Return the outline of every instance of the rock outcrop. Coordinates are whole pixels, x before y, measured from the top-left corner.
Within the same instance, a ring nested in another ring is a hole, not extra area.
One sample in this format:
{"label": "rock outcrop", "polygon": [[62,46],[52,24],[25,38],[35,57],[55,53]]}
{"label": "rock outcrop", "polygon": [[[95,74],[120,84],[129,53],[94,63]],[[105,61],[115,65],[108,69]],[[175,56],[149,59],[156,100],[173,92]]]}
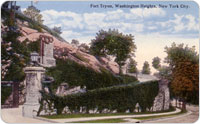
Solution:
{"label": "rock outcrop", "polygon": [[37,30],[30,28],[26,25],[20,22],[20,20],[18,20],[18,26],[22,35],[18,39],[22,42],[27,39],[32,42],[39,40],[39,36],[42,35],[44,35],[49,36],[53,38],[54,52],[54,57],[61,57],[72,60],[87,67],[89,67],[99,72],[101,68],[104,68],[114,73],[119,73],[119,67],[117,63],[113,61],[111,61],[106,58],[102,57],[97,59],[96,57],[87,53],[82,51],[76,47],[74,47],[70,44],[66,42],[60,41],[60,40],[43,29],[42,29],[43,31],[42,32],[38,32]]}
{"label": "rock outcrop", "polygon": [[73,87],[68,87],[70,86],[66,83],[63,83],[59,86],[58,87],[56,91],[56,95],[61,96],[71,95],[70,94],[82,93],[86,92],[86,89],[84,88],[79,87],[81,86]]}

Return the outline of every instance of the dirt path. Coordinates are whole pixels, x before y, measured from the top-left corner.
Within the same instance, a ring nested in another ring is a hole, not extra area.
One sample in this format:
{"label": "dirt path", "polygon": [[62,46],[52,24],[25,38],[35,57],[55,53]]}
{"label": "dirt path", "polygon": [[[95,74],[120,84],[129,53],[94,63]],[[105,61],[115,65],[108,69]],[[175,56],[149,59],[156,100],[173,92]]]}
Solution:
{"label": "dirt path", "polygon": [[164,118],[162,119],[154,120],[144,121],[144,123],[193,123],[197,121],[199,117],[199,106],[195,106],[191,105],[192,106],[187,106],[188,113],[181,115],[173,117]]}

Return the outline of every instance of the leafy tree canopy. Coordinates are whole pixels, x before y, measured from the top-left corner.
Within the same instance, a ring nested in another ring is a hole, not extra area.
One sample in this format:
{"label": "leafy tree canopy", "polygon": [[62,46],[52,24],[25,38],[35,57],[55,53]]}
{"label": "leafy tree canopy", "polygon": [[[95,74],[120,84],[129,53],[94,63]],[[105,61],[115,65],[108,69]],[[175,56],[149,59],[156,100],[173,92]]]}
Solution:
{"label": "leafy tree canopy", "polygon": [[167,57],[165,58],[165,62],[169,63],[171,65],[169,66],[175,67],[179,62],[188,61],[195,63],[198,63],[199,59],[199,57],[196,51],[195,50],[195,46],[191,47],[191,48],[186,45],[184,48],[184,44],[181,44],[177,45],[174,43],[172,43],[171,47],[165,47],[165,52],[167,53]]}
{"label": "leafy tree canopy", "polygon": [[176,96],[188,101],[188,100],[193,102],[194,103],[198,103],[199,81],[199,63],[198,61],[199,57],[196,51],[195,52],[195,47],[192,47],[184,46],[184,44],[181,44],[177,45],[174,43],[170,46],[172,47],[166,47],[165,49],[167,54],[166,61],[166,62],[170,64],[170,67],[172,71],[172,78],[171,87],[173,92]]}
{"label": "leafy tree canopy", "polygon": [[131,73],[136,73],[138,71],[136,65],[137,67],[137,62],[132,58],[128,59],[130,60],[128,66],[128,72]]}
{"label": "leafy tree canopy", "polygon": [[79,45],[79,49],[84,52],[89,52],[89,46],[85,43],[83,43]]}
{"label": "leafy tree canopy", "polygon": [[54,26],[53,31],[57,32],[55,33],[61,34],[62,33],[61,28],[62,27],[58,27]]}
{"label": "leafy tree canopy", "polygon": [[40,9],[39,11],[36,7],[32,6],[30,6],[23,12],[24,14],[25,15],[34,21],[35,21],[41,24],[43,23],[42,16],[40,13]]}
{"label": "leafy tree canopy", "polygon": [[79,44],[79,41],[75,39],[72,39],[71,45],[72,44],[76,46],[80,45]]}
{"label": "leafy tree canopy", "polygon": [[158,57],[154,57],[152,62],[152,66],[156,69],[159,69],[161,66],[160,61],[162,60]]}
{"label": "leafy tree canopy", "polygon": [[145,61],[143,66],[142,73],[145,74],[150,74],[151,73],[150,70],[149,63],[146,61]]}
{"label": "leafy tree canopy", "polygon": [[115,57],[115,62],[117,62],[119,66],[121,73],[121,66],[123,66],[124,65],[126,60],[131,56],[129,55],[134,55],[135,49],[136,51],[136,46],[133,41],[134,40],[132,35],[131,34],[127,35],[121,34],[123,33],[118,32],[118,30],[112,29],[114,30],[109,29],[108,31],[101,30],[97,33],[96,38],[92,40],[90,50],[91,53],[96,56],[102,56],[106,57],[108,55],[113,55],[111,56]]}

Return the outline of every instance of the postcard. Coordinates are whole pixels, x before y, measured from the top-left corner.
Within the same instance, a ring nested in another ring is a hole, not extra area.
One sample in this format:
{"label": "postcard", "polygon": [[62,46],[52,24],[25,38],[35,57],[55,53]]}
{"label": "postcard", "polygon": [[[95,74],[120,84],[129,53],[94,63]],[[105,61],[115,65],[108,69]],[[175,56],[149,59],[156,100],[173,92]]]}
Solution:
{"label": "postcard", "polygon": [[104,1],[99,0],[95,1],[88,0],[72,1],[74,0],[58,1],[45,1],[35,0],[33,1],[5,1],[1,3],[1,118],[4,123],[195,123],[199,117],[199,10],[199,4],[194,1],[173,1],[169,0],[157,1],[126,1],[122,0]]}

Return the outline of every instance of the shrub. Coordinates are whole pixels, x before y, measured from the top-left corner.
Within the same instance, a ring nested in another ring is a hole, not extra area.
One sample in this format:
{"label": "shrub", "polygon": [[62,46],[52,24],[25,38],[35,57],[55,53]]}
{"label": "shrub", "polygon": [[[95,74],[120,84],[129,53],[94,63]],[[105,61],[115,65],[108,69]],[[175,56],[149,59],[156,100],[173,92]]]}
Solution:
{"label": "shrub", "polygon": [[35,23],[29,23],[29,27],[38,31],[38,32],[42,32],[42,30],[41,26]]}
{"label": "shrub", "polygon": [[123,81],[123,76],[115,76],[111,73],[105,69],[101,68],[101,72],[97,72],[91,68],[90,67],[86,67],[83,65],[81,65],[71,60],[56,59],[56,66],[51,68],[48,68],[46,74],[50,76],[54,77],[55,81],[53,84],[53,89],[57,88],[61,83],[65,82],[69,84],[69,86],[86,86],[87,90],[89,90],[116,85],[125,83],[125,81],[129,81],[131,78],[131,82],[137,81],[138,80],[134,77],[129,77],[129,80],[125,79]]}
{"label": "shrub", "polygon": [[153,104],[154,100],[157,95],[159,90],[158,81],[150,81],[148,82],[143,82],[133,83],[115,86],[103,88],[92,90],[90,90],[85,93],[81,93],[64,96],[59,96],[52,94],[54,93],[46,94],[42,92],[43,96],[46,100],[50,100],[54,105],[57,111],[57,114],[61,114],[64,107],[68,106],[70,111],[72,112],[76,110],[80,110],[81,107],[86,109],[87,113],[90,110],[94,110],[96,107],[100,113],[102,110],[107,109],[112,110],[110,111],[117,110],[117,112],[124,112],[128,109],[132,113],[135,108],[135,106],[138,102],[140,106],[143,113],[144,112],[148,109],[149,111]]}
{"label": "shrub", "polygon": [[12,91],[12,87],[10,86],[6,86],[2,85],[1,88],[1,104],[3,105],[9,96],[11,95]]}

